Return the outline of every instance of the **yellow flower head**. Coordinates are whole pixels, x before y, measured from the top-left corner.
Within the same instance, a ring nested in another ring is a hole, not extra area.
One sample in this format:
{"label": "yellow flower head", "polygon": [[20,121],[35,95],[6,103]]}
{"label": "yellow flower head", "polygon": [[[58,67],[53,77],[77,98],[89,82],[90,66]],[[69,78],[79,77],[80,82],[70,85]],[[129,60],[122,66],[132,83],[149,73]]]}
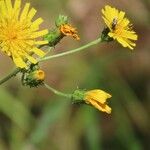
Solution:
{"label": "yellow flower head", "polygon": [[99,110],[103,112],[105,112],[109,114],[111,113],[111,109],[107,104],[107,98],[111,98],[111,95],[101,90],[89,90],[91,91],[87,91],[85,94],[84,99],[86,103],[91,105],[98,109]]}
{"label": "yellow flower head", "polygon": [[32,7],[29,11],[30,3],[26,3],[22,11],[21,10],[21,0],[15,0],[14,5],[12,5],[12,1],[10,0],[0,0],[0,49],[13,59],[13,60],[17,67],[23,68],[27,68],[26,60],[30,61],[31,63],[36,64],[37,60],[31,56],[31,54],[35,54],[41,57],[42,57],[46,54],[36,46],[40,45],[47,44],[47,41],[41,40],[37,40],[37,38],[42,36],[48,33],[48,30],[45,30],[39,31],[39,25],[43,22],[43,18],[39,18],[34,21],[32,21],[33,18],[36,13],[36,10]]}
{"label": "yellow flower head", "polygon": [[79,36],[78,36],[76,28],[73,28],[71,25],[67,24],[63,24],[65,25],[61,25],[60,28],[61,33],[66,36],[72,36],[74,39],[79,40],[80,40]]}
{"label": "yellow flower head", "polygon": [[102,12],[104,21],[109,29],[109,31],[108,36],[118,41],[123,47],[127,47],[131,49],[137,45],[132,41],[138,40],[137,39],[137,35],[132,29],[132,25],[129,20],[125,17],[125,12],[117,10],[116,8],[113,8],[108,5],[107,4],[103,10],[102,8]]}
{"label": "yellow flower head", "polygon": [[45,72],[42,70],[36,70],[34,73],[34,78],[37,80],[44,81],[45,77]]}

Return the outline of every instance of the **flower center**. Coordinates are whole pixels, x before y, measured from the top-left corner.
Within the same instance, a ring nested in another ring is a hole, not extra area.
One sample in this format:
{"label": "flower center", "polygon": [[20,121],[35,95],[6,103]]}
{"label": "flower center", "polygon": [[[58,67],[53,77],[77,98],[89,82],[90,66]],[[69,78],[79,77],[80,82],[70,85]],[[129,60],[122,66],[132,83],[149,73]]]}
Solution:
{"label": "flower center", "polygon": [[13,41],[17,39],[17,34],[15,32],[11,31],[8,33],[8,40]]}
{"label": "flower center", "polygon": [[18,34],[19,36],[20,29],[17,22],[16,23],[12,22],[8,22],[6,26],[5,26],[3,30],[4,32],[3,33],[5,40],[11,42],[15,42],[18,38]]}
{"label": "flower center", "polygon": [[117,18],[115,17],[112,22],[112,23],[111,27],[114,33],[118,35],[121,35],[123,30],[124,30],[125,27],[124,26],[122,23],[123,22],[118,22]]}
{"label": "flower center", "polygon": [[12,27],[8,27],[6,31],[6,35],[5,35],[7,40],[11,41],[15,41],[18,37],[17,32],[17,30]]}

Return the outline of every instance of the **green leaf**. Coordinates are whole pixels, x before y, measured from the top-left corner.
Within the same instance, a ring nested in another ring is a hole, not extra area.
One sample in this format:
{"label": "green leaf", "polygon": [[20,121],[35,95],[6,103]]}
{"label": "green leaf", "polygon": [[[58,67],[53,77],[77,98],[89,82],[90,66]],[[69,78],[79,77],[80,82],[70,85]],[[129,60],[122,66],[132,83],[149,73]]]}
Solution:
{"label": "green leaf", "polygon": [[29,124],[32,119],[32,117],[29,111],[24,105],[23,103],[15,98],[6,90],[2,88],[0,88],[0,112],[1,112],[11,119],[13,123],[17,124],[22,130],[26,130],[29,126]]}
{"label": "green leaf", "polygon": [[35,129],[32,133],[30,138],[31,142],[31,143],[36,144],[38,144],[44,140],[48,135],[50,127],[55,124],[58,119],[64,115],[66,108],[66,107],[68,103],[67,103],[62,100],[61,102],[56,100],[55,101],[52,105],[51,101],[46,107],[44,111],[42,116],[41,117],[38,121],[37,123],[37,127]]}

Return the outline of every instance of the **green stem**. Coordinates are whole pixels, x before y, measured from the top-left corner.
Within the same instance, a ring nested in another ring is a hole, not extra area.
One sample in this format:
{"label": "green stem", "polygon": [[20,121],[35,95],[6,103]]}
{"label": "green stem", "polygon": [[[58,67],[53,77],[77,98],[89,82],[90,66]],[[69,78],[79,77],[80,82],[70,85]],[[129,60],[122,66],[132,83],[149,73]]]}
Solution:
{"label": "green stem", "polygon": [[20,71],[19,67],[18,69],[17,67],[13,72],[8,75],[0,80],[0,86],[2,84],[11,78],[17,75]]}
{"label": "green stem", "polygon": [[103,39],[99,38],[87,44],[75,49],[69,51],[54,55],[45,57],[39,60],[39,62],[45,61],[51,59],[64,56],[67,55],[78,52],[79,51],[83,50],[89,47],[97,44],[103,41],[101,40]]}
{"label": "green stem", "polygon": [[56,94],[56,95],[65,97],[70,99],[72,96],[71,94],[67,94],[59,91],[51,87],[45,83],[44,82],[45,87],[49,90]]}

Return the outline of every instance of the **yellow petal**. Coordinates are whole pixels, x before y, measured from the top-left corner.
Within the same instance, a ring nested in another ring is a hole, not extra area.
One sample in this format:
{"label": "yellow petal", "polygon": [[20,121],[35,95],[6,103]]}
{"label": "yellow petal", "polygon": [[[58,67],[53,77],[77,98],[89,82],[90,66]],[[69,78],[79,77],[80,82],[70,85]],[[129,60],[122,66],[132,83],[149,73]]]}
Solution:
{"label": "yellow petal", "polygon": [[86,101],[91,100],[91,99],[99,102],[103,104],[105,103],[108,98],[112,98],[110,97],[112,96],[104,91],[100,90],[89,90],[91,91],[87,91],[85,94],[85,97]]}
{"label": "yellow petal", "polygon": [[24,8],[21,14],[20,19],[22,21],[26,18],[29,10],[30,4],[31,3],[26,3]]}
{"label": "yellow petal", "polygon": [[29,20],[33,20],[32,19],[36,13],[37,12],[33,7],[29,12],[27,17],[28,17]]}
{"label": "yellow petal", "polygon": [[47,34],[48,32],[48,30],[41,30],[43,31],[34,32],[31,36],[30,34],[30,38],[36,38]]}
{"label": "yellow petal", "polygon": [[36,64],[37,62],[37,60],[31,56],[30,55],[26,55],[26,57],[31,63]]}
{"label": "yellow petal", "polygon": [[96,101],[90,101],[91,106],[92,105],[100,111],[105,112],[109,114],[111,113],[111,109],[108,105],[104,104],[97,103]]}
{"label": "yellow petal", "polygon": [[124,16],[125,16],[125,12],[121,11],[120,11],[118,15],[118,23],[123,20]]}
{"label": "yellow petal", "polygon": [[32,49],[32,51],[36,54],[41,57],[45,56],[45,53],[41,50],[35,47],[35,48]]}
{"label": "yellow petal", "polygon": [[5,16],[7,11],[6,10],[6,6],[4,0],[0,0],[0,13]]}
{"label": "yellow petal", "polygon": [[11,0],[7,0],[5,1],[8,12],[9,16],[12,12],[12,5]]}
{"label": "yellow petal", "polygon": [[15,0],[14,9],[14,14],[18,20],[18,18],[20,10],[21,0]]}
{"label": "yellow petal", "polygon": [[120,44],[121,43],[123,47],[129,47],[132,51],[133,49],[134,48],[130,46],[128,42],[124,39],[120,37],[118,37],[117,40]]}
{"label": "yellow petal", "polygon": [[35,44],[38,45],[43,45],[48,44],[48,41],[44,40],[46,41],[36,41]]}
{"label": "yellow petal", "polygon": [[39,29],[39,25],[43,22],[43,19],[41,18],[36,19],[33,23],[32,21],[31,30],[34,31],[35,31]]}
{"label": "yellow petal", "polygon": [[12,55],[14,63],[15,63],[17,67],[23,68],[27,68],[27,65],[26,64],[21,57]]}
{"label": "yellow petal", "polygon": [[132,32],[130,31],[125,31],[122,33],[122,37],[127,38],[133,40],[137,40],[137,38],[138,36]]}

